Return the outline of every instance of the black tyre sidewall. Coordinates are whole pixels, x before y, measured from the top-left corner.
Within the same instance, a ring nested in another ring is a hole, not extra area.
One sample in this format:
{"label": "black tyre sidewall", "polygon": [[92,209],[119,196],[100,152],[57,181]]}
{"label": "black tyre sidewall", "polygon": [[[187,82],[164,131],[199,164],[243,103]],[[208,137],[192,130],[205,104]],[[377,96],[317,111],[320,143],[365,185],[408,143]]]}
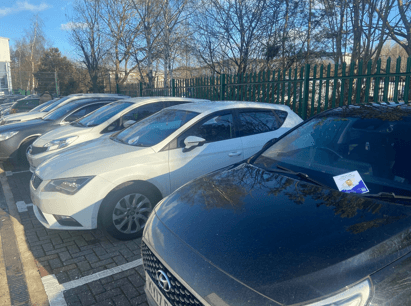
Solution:
{"label": "black tyre sidewall", "polygon": [[26,153],[28,148],[36,139],[32,139],[25,142],[21,145],[18,151],[17,158],[18,158],[18,162],[24,165],[28,165],[29,163],[27,159]]}
{"label": "black tyre sidewall", "polygon": [[155,208],[154,207],[159,201],[152,190],[143,188],[136,183],[126,186],[122,187],[108,195],[104,200],[101,207],[100,219],[101,225],[106,232],[115,238],[119,240],[128,240],[135,239],[141,237],[143,232],[144,228],[139,231],[139,232],[131,234],[126,234],[119,231],[117,229],[113,223],[112,218],[113,211],[115,206],[120,199],[129,194],[138,193],[143,195],[148,198],[151,204],[151,209]]}

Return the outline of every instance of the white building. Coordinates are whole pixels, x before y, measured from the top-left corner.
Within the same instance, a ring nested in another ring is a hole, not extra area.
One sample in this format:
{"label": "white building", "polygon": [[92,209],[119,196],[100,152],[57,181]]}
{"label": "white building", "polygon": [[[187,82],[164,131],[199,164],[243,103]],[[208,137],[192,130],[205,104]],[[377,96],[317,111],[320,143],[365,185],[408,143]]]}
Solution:
{"label": "white building", "polygon": [[9,39],[7,38],[0,37],[0,95],[9,94],[13,93],[12,92],[12,84],[10,66],[10,56]]}

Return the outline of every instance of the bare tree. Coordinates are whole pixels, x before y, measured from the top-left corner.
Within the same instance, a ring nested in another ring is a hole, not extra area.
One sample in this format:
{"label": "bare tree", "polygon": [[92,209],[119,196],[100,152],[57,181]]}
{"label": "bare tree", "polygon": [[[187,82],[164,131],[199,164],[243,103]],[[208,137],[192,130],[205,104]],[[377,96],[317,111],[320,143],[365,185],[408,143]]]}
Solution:
{"label": "bare tree", "polygon": [[103,29],[110,44],[109,52],[110,58],[114,61],[115,71],[115,81],[117,85],[123,84],[127,79],[130,73],[134,71],[137,67],[137,63],[132,64],[131,67],[129,65],[132,59],[132,52],[136,40],[141,32],[142,25],[136,17],[136,13],[133,4],[127,0],[101,0],[101,6],[100,15],[105,24]]}
{"label": "bare tree", "polygon": [[142,30],[140,36],[136,39],[134,49],[134,58],[143,81],[147,78],[149,86],[152,87],[154,83],[153,64],[159,55],[157,45],[162,33],[163,26],[160,25],[161,17],[161,0],[132,0],[133,5],[136,13],[136,17],[141,25]]}
{"label": "bare tree", "polygon": [[87,68],[91,80],[93,92],[99,92],[100,90],[98,82],[101,65],[107,53],[107,44],[102,29],[104,25],[100,15],[101,5],[100,0],[77,0],[73,8],[74,14],[72,18],[70,36],[71,41],[77,49],[79,55],[82,61]]}
{"label": "bare tree", "polygon": [[233,66],[237,74],[244,73],[247,71],[250,59],[261,58],[264,49],[264,45],[267,41],[272,31],[272,18],[276,15],[272,5],[270,5],[269,0],[234,0],[230,1],[216,0],[202,0],[198,11],[194,21],[196,25],[197,50],[197,54],[202,61],[215,73],[220,73],[229,72]]}

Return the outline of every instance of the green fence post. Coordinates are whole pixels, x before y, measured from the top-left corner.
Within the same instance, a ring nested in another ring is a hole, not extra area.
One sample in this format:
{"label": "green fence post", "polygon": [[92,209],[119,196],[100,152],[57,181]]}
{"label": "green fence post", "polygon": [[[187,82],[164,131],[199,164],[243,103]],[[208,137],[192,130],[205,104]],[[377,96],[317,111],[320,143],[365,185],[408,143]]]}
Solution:
{"label": "green fence post", "polygon": [[361,97],[362,83],[362,79],[364,78],[358,77],[358,76],[362,76],[363,72],[363,60],[360,60],[358,66],[357,72],[357,77],[356,90],[357,90],[355,99],[354,103],[356,104],[361,103]]}
{"label": "green fence post", "polygon": [[369,102],[369,100],[370,84],[372,64],[372,60],[370,59],[367,64],[367,70],[366,81],[365,94],[365,98],[364,102],[367,103]]}
{"label": "green fence post", "polygon": [[391,65],[391,58],[389,57],[386,62],[386,75],[387,75],[384,79],[384,86],[383,101],[381,102],[388,102],[388,98],[389,84],[390,67]]}
{"label": "green fence post", "polygon": [[349,71],[348,91],[348,98],[347,105],[351,105],[352,101],[353,89],[353,83],[354,77],[355,63],[351,61]]}
{"label": "green fence post", "polygon": [[323,78],[323,72],[324,68],[323,63],[320,67],[320,73],[319,88],[318,95],[317,110],[316,112],[317,114],[321,112],[321,106],[322,94],[322,90],[323,84],[322,86]]}
{"label": "green fence post", "polygon": [[225,79],[225,74],[221,74],[220,77],[220,99],[222,102],[225,98],[225,92],[226,88]]}
{"label": "green fence post", "polygon": [[304,121],[306,119],[307,115],[306,111],[307,109],[309,97],[309,80],[310,68],[310,64],[306,64],[305,68],[304,77],[304,82],[303,101],[302,108],[300,111],[300,115]]}
{"label": "green fence post", "polygon": [[337,93],[338,77],[338,70],[339,64],[337,63],[335,63],[334,68],[334,80],[332,96],[332,108],[335,108],[336,106],[336,97]]}
{"label": "green fence post", "polygon": [[[395,77],[394,93],[394,97],[393,99],[395,103],[398,103],[398,89],[399,77],[397,74]],[[401,63],[401,57],[398,57],[396,63],[396,73],[400,73]]]}
{"label": "green fence post", "polygon": [[315,97],[316,89],[315,91],[316,83],[317,65],[315,65],[313,71],[313,76],[312,87],[311,103],[310,116],[312,116],[314,115],[315,103]]}
{"label": "green fence post", "polygon": [[172,79],[172,96],[175,97],[176,95],[175,83],[175,79]]}
{"label": "green fence post", "polygon": [[143,84],[141,81],[139,84],[139,89],[140,97],[144,96],[143,95]]}
{"label": "green fence post", "polygon": [[409,102],[408,98],[410,81],[411,63],[411,58],[410,56],[407,60],[407,65],[406,72],[407,74],[405,82],[404,95],[404,102],[407,103]]}
{"label": "green fence post", "polygon": [[[379,102],[379,93],[380,77],[378,76],[376,77],[374,77],[374,91],[373,102]],[[376,75],[380,75],[381,65],[381,59],[380,57],[377,61]]]}
{"label": "green fence post", "polygon": [[344,104],[345,94],[345,85],[346,79],[344,78],[346,75],[346,64],[344,61],[342,64],[342,70],[341,85],[340,98],[339,105],[341,108]]}
{"label": "green fence post", "polygon": [[120,94],[120,90],[118,82],[116,85],[116,93],[119,94]]}

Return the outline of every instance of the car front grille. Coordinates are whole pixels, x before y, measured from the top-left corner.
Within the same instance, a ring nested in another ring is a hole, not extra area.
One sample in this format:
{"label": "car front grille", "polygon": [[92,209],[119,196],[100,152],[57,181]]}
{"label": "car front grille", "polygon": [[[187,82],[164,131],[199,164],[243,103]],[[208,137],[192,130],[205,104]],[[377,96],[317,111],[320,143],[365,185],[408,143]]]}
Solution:
{"label": "car front grille", "polygon": [[47,147],[38,147],[32,146],[30,154],[33,155],[42,153],[46,151],[47,149]]}
{"label": "car front grille", "polygon": [[151,251],[143,241],[141,246],[144,268],[147,273],[152,279],[155,284],[157,284],[156,273],[159,269],[165,272],[170,281],[171,285],[172,285],[170,291],[166,292],[164,290],[157,286],[161,291],[166,298],[175,306],[197,306],[204,305],[180,283],[157,258]]}
{"label": "car front grille", "polygon": [[32,183],[34,189],[37,189],[42,182],[42,179],[35,174],[33,174],[31,179],[31,183]]}

